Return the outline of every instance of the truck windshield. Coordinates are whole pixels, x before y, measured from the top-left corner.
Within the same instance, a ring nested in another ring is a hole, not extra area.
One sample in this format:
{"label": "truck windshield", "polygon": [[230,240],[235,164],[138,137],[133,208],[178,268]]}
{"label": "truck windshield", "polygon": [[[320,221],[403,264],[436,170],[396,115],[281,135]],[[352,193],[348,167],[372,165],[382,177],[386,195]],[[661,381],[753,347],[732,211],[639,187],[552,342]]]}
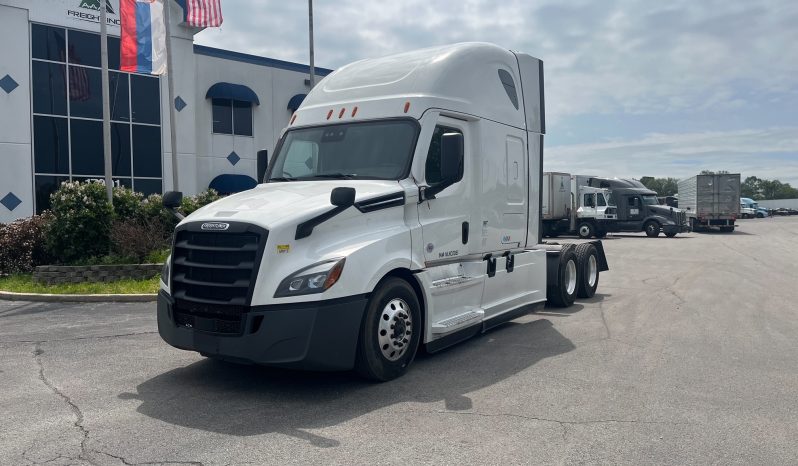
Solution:
{"label": "truck windshield", "polygon": [[611,206],[615,206],[616,205],[611,193],[609,192],[605,193],[607,205]]}
{"label": "truck windshield", "polygon": [[642,195],[643,203],[643,204],[648,205],[657,205],[659,204],[657,196],[653,195],[644,195],[643,197]]}
{"label": "truck windshield", "polygon": [[342,124],[292,130],[287,133],[274,161],[267,181],[287,181],[317,179],[374,179],[397,180],[407,177],[419,126],[411,120],[393,120],[388,121]]}

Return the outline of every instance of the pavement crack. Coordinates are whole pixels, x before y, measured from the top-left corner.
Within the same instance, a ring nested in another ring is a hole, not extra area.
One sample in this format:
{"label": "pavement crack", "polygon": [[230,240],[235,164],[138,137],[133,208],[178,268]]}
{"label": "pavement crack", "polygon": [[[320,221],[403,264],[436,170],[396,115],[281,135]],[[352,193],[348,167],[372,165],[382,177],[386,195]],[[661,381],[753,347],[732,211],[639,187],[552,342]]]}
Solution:
{"label": "pavement crack", "polygon": [[67,404],[75,416],[75,420],[73,426],[79,430],[82,436],[80,447],[80,455],[78,459],[83,460],[91,464],[96,464],[87,456],[87,449],[86,445],[89,439],[89,432],[84,425],[84,416],[81,410],[73,400],[56,386],[46,375],[41,356],[44,352],[42,348],[43,340],[35,343],[33,355],[39,370],[38,375],[43,384],[47,387]]}
{"label": "pavement crack", "polygon": [[95,450],[95,452],[115,459],[121,462],[126,466],[134,466],[157,465],[181,465],[200,466],[204,466],[203,462],[195,461],[171,461],[167,460],[150,462],[132,462],[128,460],[124,457],[119,455],[115,455],[104,451]]}
{"label": "pavement crack", "polygon": [[149,331],[145,332],[135,332],[129,333],[108,335],[90,336],[70,338],[46,340],[18,340],[0,341],[0,343],[33,343],[37,344],[55,342],[79,341],[86,340],[106,339],[133,336],[154,334],[159,333],[156,331]]}

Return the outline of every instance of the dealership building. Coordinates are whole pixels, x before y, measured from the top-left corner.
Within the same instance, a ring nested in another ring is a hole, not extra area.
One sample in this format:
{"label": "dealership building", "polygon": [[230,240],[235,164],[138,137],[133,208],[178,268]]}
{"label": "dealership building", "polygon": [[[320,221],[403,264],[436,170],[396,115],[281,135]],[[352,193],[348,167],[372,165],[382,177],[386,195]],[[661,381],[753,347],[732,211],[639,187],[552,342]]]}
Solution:
{"label": "dealership building", "polygon": [[[62,181],[96,179],[104,177],[99,20],[101,2],[107,2],[111,127],[112,176],[115,182],[146,194],[172,190],[169,114],[169,105],[175,105],[179,189],[189,195],[217,185],[231,189],[255,183],[261,176],[281,132],[309,89],[309,66],[193,44],[194,35],[202,30],[184,25],[183,0],[171,2],[173,63],[175,78],[175,100],[168,101],[168,78],[119,71],[119,0],[0,0],[0,125],[0,224],[40,212],[49,206],[49,196]],[[317,75],[324,76],[332,71],[316,68]]]}

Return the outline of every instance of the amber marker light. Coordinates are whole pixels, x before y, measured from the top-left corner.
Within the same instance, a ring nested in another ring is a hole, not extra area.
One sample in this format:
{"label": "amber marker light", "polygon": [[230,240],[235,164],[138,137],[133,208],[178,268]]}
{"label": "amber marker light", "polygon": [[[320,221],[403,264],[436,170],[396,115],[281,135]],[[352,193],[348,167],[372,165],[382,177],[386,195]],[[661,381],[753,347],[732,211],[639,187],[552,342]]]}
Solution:
{"label": "amber marker light", "polygon": [[333,113],[333,111],[334,110],[330,109],[327,115],[327,119],[328,121],[331,117]]}
{"label": "amber marker light", "polygon": [[356,114],[358,110],[358,108],[359,107],[355,106],[352,111],[351,116],[351,117],[355,117]]}
{"label": "amber marker light", "polygon": [[292,125],[295,121],[297,117],[297,116],[298,115],[294,114],[291,119],[290,124]]}
{"label": "amber marker light", "polygon": [[346,109],[344,108],[342,108],[339,113],[339,117],[337,118],[341,119],[344,114]]}
{"label": "amber marker light", "polygon": [[409,110],[410,106],[410,102],[408,101],[406,101],[404,107],[404,113],[407,113]]}

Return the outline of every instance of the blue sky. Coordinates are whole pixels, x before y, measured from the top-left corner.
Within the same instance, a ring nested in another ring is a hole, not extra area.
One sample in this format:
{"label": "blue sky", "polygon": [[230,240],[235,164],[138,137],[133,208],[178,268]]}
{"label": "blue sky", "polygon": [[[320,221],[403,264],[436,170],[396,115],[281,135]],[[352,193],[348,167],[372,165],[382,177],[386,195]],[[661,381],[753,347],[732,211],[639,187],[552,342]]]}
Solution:
{"label": "blue sky", "polygon": [[[596,1],[405,0],[401,2],[336,0],[314,1],[316,65],[333,69],[354,60],[460,41],[489,41],[545,60],[547,123],[545,170],[623,177],[660,176],[687,177],[703,169],[726,170],[798,184],[798,0],[751,1],[725,0],[650,2],[618,0]],[[307,2],[224,0],[224,27],[200,32],[195,41],[201,44],[303,63],[308,62]]]}

